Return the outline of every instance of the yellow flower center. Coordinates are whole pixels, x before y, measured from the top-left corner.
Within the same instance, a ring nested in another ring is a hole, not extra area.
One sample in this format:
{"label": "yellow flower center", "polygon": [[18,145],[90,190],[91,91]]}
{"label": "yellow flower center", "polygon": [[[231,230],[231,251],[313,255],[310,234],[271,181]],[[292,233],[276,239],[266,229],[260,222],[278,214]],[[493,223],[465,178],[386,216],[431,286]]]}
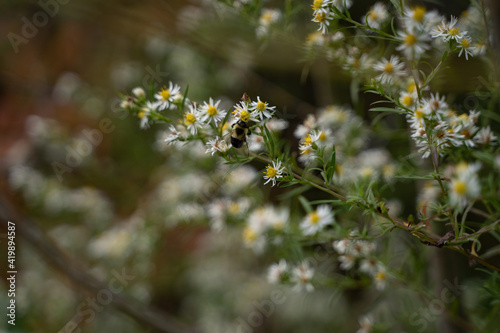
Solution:
{"label": "yellow flower center", "polygon": [[324,141],[328,140],[327,139],[327,134],[326,136],[325,132],[321,131],[320,135],[319,136],[319,140]]}
{"label": "yellow flower center", "polygon": [[406,45],[411,46],[415,45],[417,41],[417,40],[416,36],[412,34],[408,34],[405,38],[406,39],[404,41]]}
{"label": "yellow flower center", "polygon": [[362,169],[361,172],[362,177],[366,178],[371,177],[373,173],[373,169],[370,167],[366,167]]}
{"label": "yellow flower center", "polygon": [[387,73],[392,73],[394,69],[393,65],[389,62],[385,64],[384,71]]}
{"label": "yellow flower center", "polygon": [[410,96],[409,95],[405,96],[402,100],[402,104],[407,107],[412,105],[413,103],[413,98]]}
{"label": "yellow flower center", "polygon": [[424,7],[417,7],[414,9],[413,16],[413,20],[417,21],[418,22],[422,22],[425,16],[426,11]]}
{"label": "yellow flower center", "polygon": [[239,114],[240,121],[241,120],[245,122],[247,122],[248,121],[250,117],[250,113],[246,110],[241,110]]}
{"label": "yellow flower center", "polygon": [[217,108],[213,106],[209,106],[207,109],[207,114],[212,117],[216,115],[218,112]]}
{"label": "yellow flower center", "polygon": [[424,113],[420,108],[416,110],[415,111],[415,118],[419,119],[423,119],[424,117]]}
{"label": "yellow flower center", "polygon": [[459,29],[454,27],[454,28],[449,29],[449,35],[453,36],[458,35],[459,31]]}
{"label": "yellow flower center", "polygon": [[259,101],[257,104],[256,109],[261,112],[265,111],[267,104],[266,102]]}
{"label": "yellow flower center", "polygon": [[258,235],[257,234],[254,230],[249,227],[246,227],[243,232],[243,234],[244,242],[248,244],[254,243],[257,238]]}
{"label": "yellow flower center", "polygon": [[169,89],[162,88],[160,92],[160,94],[162,98],[162,100],[166,101],[167,100],[170,98],[171,94],[169,90]]}
{"label": "yellow flower center", "polygon": [[191,125],[195,123],[196,122],[196,118],[194,114],[188,113],[190,114],[186,114],[185,119],[186,124]]}
{"label": "yellow flower center", "polygon": [[318,13],[314,16],[314,21],[320,23],[324,22],[326,20],[326,16],[325,13],[320,12]]}
{"label": "yellow flower center", "polygon": [[314,0],[313,4],[311,5],[313,9],[313,10],[317,10],[321,8],[323,1],[324,0]]}
{"label": "yellow flower center", "polygon": [[320,219],[320,217],[318,213],[316,212],[312,212],[314,213],[310,213],[310,223],[314,225],[318,224],[318,223]]}
{"label": "yellow flower center", "polygon": [[142,111],[137,114],[138,118],[142,119],[144,117],[145,113],[146,112]]}
{"label": "yellow flower center", "polygon": [[312,140],[310,136],[310,134],[308,134],[304,139],[303,145],[310,145],[312,144]]}
{"label": "yellow flower center", "polygon": [[274,178],[277,174],[277,170],[271,166],[269,165],[268,165],[265,172],[264,172],[267,177],[270,178]]}
{"label": "yellow flower center", "polygon": [[471,43],[470,42],[470,41],[464,38],[461,40],[461,44],[464,49],[465,49],[469,48]]}
{"label": "yellow flower center", "polygon": [[[311,151],[311,150],[310,146],[307,146],[307,148],[302,150],[301,150],[300,154],[302,155],[306,155],[310,153]],[[305,146],[307,145],[302,145]]]}
{"label": "yellow flower center", "polygon": [[387,275],[386,274],[385,272],[381,271],[380,271],[376,273],[375,278],[378,281],[382,281],[386,280]]}
{"label": "yellow flower center", "polygon": [[458,194],[461,196],[465,196],[467,188],[465,182],[461,181],[456,181],[453,186],[453,190]]}

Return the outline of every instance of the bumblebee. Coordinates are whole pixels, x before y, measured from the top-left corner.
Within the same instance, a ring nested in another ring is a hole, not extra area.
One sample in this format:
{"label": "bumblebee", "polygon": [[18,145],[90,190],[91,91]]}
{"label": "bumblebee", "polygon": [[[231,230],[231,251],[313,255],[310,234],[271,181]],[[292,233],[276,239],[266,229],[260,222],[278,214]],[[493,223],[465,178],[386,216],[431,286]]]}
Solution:
{"label": "bumblebee", "polygon": [[242,120],[238,120],[237,122],[232,125],[233,131],[232,129],[231,138],[231,143],[234,148],[241,148],[244,141],[246,144],[246,137],[247,135],[251,135],[251,132],[248,123]]}

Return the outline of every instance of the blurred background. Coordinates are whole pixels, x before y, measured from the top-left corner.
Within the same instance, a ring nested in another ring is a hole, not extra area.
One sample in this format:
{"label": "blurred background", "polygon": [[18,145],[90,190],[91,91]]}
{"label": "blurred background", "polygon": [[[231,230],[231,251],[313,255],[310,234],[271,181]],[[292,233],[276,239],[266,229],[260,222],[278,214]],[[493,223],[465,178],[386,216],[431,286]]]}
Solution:
{"label": "blurred background", "polygon": [[[295,22],[281,22],[281,29],[265,41],[256,35],[257,15],[241,15],[221,2],[211,1],[24,1],[3,1],[0,5],[2,40],[0,47],[0,188],[3,215],[17,223],[17,254],[16,327],[9,326],[4,318],[0,322],[0,329],[11,332],[178,332],[322,332],[356,332],[360,319],[377,294],[354,289],[346,294],[319,291],[311,295],[286,294],[286,302],[254,328],[246,324],[253,313],[276,287],[262,284],[265,268],[276,259],[259,257],[241,245],[241,230],[212,231],[218,227],[210,226],[210,208],[216,209],[218,204],[204,205],[217,195],[233,200],[236,217],[248,205],[255,207],[266,202],[276,202],[281,190],[260,187],[262,165],[253,165],[222,180],[229,169],[195,145],[183,150],[163,147],[160,138],[166,127],[157,125],[148,130],[139,130],[139,118],[119,112],[120,94],[129,94],[135,86],[159,88],[173,81],[193,100],[221,99],[226,111],[246,92],[252,97],[261,96],[277,107],[289,125],[283,136],[293,141],[293,129],[321,105],[353,103],[349,78],[336,64],[327,63],[323,57],[307,59],[302,46],[307,35],[317,28],[310,24],[310,4],[287,1],[266,1],[265,7],[278,8]],[[454,91],[458,95],[473,88],[466,74],[485,71],[480,63],[474,63],[441,85],[440,91]],[[458,14],[467,7],[468,1],[435,4],[442,14]],[[409,147],[397,137],[380,141],[396,155]],[[413,213],[415,189],[408,190],[403,198],[405,213]],[[374,2],[357,0],[352,17],[361,17]],[[369,99],[356,105],[357,114],[369,124]],[[0,273],[4,282],[7,269],[6,254],[2,252]],[[7,303],[7,284],[0,284],[2,309]],[[389,308],[381,317],[396,321]],[[392,127],[401,127],[405,119],[393,120]],[[450,257],[467,267],[464,257]],[[237,201],[240,197],[248,199],[251,204]],[[406,301],[411,313],[412,300]],[[403,331],[404,325],[393,330]]]}

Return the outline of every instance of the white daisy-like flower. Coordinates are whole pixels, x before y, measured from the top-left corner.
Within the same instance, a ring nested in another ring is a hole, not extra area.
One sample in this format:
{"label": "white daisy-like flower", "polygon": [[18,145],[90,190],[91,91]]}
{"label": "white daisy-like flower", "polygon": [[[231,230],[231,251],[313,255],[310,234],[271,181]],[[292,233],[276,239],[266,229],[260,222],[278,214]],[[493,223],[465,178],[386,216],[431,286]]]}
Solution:
{"label": "white daisy-like flower", "polygon": [[367,22],[369,26],[376,29],[380,29],[383,22],[387,20],[389,16],[389,12],[388,12],[386,7],[385,4],[384,4],[380,2],[376,2],[370,9],[366,15],[362,20],[362,22]]}
{"label": "white daisy-like flower", "polygon": [[233,109],[232,113],[236,121],[243,120],[241,121],[248,122],[252,122],[250,121],[257,122],[258,120],[258,116],[256,112],[252,112],[249,108],[249,106],[247,102],[242,101],[234,106],[234,111]]}
{"label": "white daisy-like flower", "polygon": [[273,24],[279,21],[281,17],[281,11],[277,9],[264,8],[259,19],[259,24],[264,27],[268,27]]}
{"label": "white daisy-like flower", "polygon": [[171,103],[175,102],[174,101],[174,97],[178,94],[180,90],[180,85],[179,87],[176,83],[175,86],[170,80],[169,85],[167,89],[165,86],[157,93],[154,96],[157,100],[159,103],[158,109],[160,110],[164,110],[170,107]]}
{"label": "white daisy-like flower", "polygon": [[324,11],[318,12],[313,14],[313,18],[311,21],[318,23],[319,23],[319,27],[318,30],[319,32],[320,30],[323,35],[327,34],[330,23],[334,18],[334,14],[328,10],[329,11],[323,12]]}
{"label": "white daisy-like flower", "polygon": [[169,144],[173,144],[180,136],[181,138],[181,131],[178,130],[172,125],[169,126],[170,134],[165,137],[164,140],[166,142]]}
{"label": "white daisy-like flower", "polygon": [[203,105],[199,107],[199,111],[201,116],[201,121],[205,122],[206,123],[210,123],[212,120],[215,125],[216,125],[222,120],[223,120],[227,112],[224,110],[219,109],[219,105],[221,101],[219,100],[215,102],[212,98],[209,98],[209,102],[207,104],[206,100]]}
{"label": "white daisy-like flower", "polygon": [[188,105],[189,111],[185,112],[184,119],[184,124],[186,127],[191,133],[193,135],[197,133],[198,129],[202,127],[201,118],[201,116],[195,105],[196,104],[190,104]]}
{"label": "white daisy-like flower", "polygon": [[132,94],[138,98],[144,98],[145,96],[145,92],[143,88],[141,87],[136,87],[132,89]]}
{"label": "white daisy-like flower", "polygon": [[481,145],[492,145],[497,143],[497,138],[491,130],[490,127],[491,126],[487,126],[478,131],[474,137],[474,142]]}
{"label": "white daisy-like flower", "polygon": [[149,128],[149,122],[151,117],[151,113],[157,111],[158,109],[158,103],[156,102],[147,101],[146,104],[137,115],[140,119],[140,127],[141,129],[145,129]]}
{"label": "white daisy-like flower", "polygon": [[399,57],[392,55],[388,61],[385,57],[380,61],[374,65],[374,69],[381,73],[374,79],[383,84],[390,84],[396,79],[405,75],[404,67],[405,67],[404,63],[400,62]]}
{"label": "white daisy-like flower", "polygon": [[284,276],[286,275],[287,271],[287,264],[285,259],[281,259],[278,263],[272,264],[268,269],[267,279],[269,283],[275,284],[281,282]]}
{"label": "white daisy-like flower", "polygon": [[319,205],[316,210],[308,214],[300,225],[300,227],[304,235],[313,235],[324,228],[326,226],[333,223],[334,219],[334,214],[331,209],[331,206],[327,205]]}
{"label": "white daisy-like flower", "polygon": [[435,119],[441,119],[442,114],[449,109],[449,107],[445,100],[445,96],[439,97],[439,93],[433,94],[431,92],[431,98],[422,100],[422,109],[425,114]]}
{"label": "white daisy-like flower", "polygon": [[458,21],[456,17],[451,16],[450,22],[446,22],[444,19],[435,29],[431,31],[431,36],[434,38],[442,37],[443,41],[447,42],[452,39],[458,42],[464,37],[467,32],[460,32],[459,28],[455,26]]}
{"label": "white daisy-like flower", "polygon": [[345,238],[345,239],[334,241],[332,245],[335,251],[339,254],[345,254],[348,247],[351,245],[352,241],[349,239]]}
{"label": "white daisy-like flower", "polygon": [[294,136],[299,139],[304,137],[312,130],[317,127],[317,120],[314,114],[308,114],[308,115],[304,121],[303,124],[298,125],[294,132]]}
{"label": "white daisy-like flower", "polygon": [[458,41],[458,47],[460,51],[458,56],[460,57],[463,53],[466,59],[467,60],[468,60],[468,56],[474,56],[474,53],[475,47],[471,46],[472,44],[471,38],[467,36],[464,37]]}
{"label": "white daisy-like flower", "polygon": [[257,97],[257,101],[253,101],[250,105],[249,110],[256,113],[260,119],[261,121],[265,118],[271,118],[274,111],[276,107],[274,106],[269,106],[267,102],[260,101],[260,97]]}
{"label": "white daisy-like flower", "polygon": [[330,0],[314,0],[312,5],[311,5],[314,14],[321,12],[327,12],[329,11],[329,7],[332,3],[334,1]]}
{"label": "white daisy-like flower", "polygon": [[210,140],[205,144],[209,147],[207,147],[206,153],[211,153],[212,155],[217,152],[220,152],[225,153],[229,148],[226,141],[221,138],[218,137],[218,136],[211,140]]}
{"label": "white daisy-like flower", "polygon": [[342,255],[338,257],[338,259],[340,263],[340,268],[346,271],[351,269],[354,267],[355,263],[355,257],[351,255],[347,254],[346,255]]}
{"label": "white daisy-like flower", "polygon": [[364,273],[371,276],[375,276],[375,275],[379,269],[380,264],[379,263],[375,258],[366,258],[361,260],[359,270]]}
{"label": "white daisy-like flower", "polygon": [[465,207],[470,201],[478,198],[481,193],[481,187],[477,173],[478,169],[480,168],[480,164],[471,164],[461,163],[456,168],[456,173],[449,184],[449,202],[451,206],[461,209]]}
{"label": "white daisy-like flower", "polygon": [[374,320],[372,315],[363,315],[358,321],[360,328],[355,332],[358,333],[368,333],[372,332],[372,329],[374,324]]}
{"label": "white daisy-like flower", "polygon": [[377,290],[381,291],[381,290],[385,289],[386,283],[388,277],[386,269],[381,265],[379,265],[379,269],[378,270],[373,277],[374,279],[375,285]]}
{"label": "white daisy-like flower", "polygon": [[400,95],[399,101],[405,108],[410,109],[414,106],[415,106],[417,101],[417,97],[415,93],[412,92],[412,93],[404,91]]}
{"label": "white daisy-like flower", "polygon": [[271,181],[272,182],[272,186],[276,186],[276,181],[283,177],[284,167],[282,167],[282,162],[278,160],[279,161],[272,161],[272,165],[270,164],[267,166],[265,171],[264,172],[264,179],[268,180],[264,183],[264,185]]}
{"label": "white daisy-like flower", "polygon": [[428,35],[415,31],[409,30],[411,31],[402,31],[398,32],[399,37],[401,44],[395,49],[400,51],[409,59],[417,59],[430,47],[426,43],[429,39]]}
{"label": "white daisy-like flower", "polygon": [[308,261],[304,261],[301,263],[292,270],[292,274],[291,278],[292,282],[295,282],[296,284],[293,289],[298,292],[304,290],[308,292],[312,292],[314,290],[314,286],[312,285],[311,281],[314,275],[314,269],[310,267]]}

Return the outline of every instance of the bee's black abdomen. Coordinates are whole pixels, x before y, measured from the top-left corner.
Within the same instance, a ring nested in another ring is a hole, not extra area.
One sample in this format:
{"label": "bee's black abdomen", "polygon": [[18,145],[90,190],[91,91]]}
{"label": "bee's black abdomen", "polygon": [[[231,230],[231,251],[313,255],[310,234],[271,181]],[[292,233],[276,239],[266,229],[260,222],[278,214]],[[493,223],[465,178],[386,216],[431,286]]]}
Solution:
{"label": "bee's black abdomen", "polygon": [[231,143],[233,147],[238,148],[242,147],[243,143],[243,140],[238,139],[234,137],[231,137]]}

